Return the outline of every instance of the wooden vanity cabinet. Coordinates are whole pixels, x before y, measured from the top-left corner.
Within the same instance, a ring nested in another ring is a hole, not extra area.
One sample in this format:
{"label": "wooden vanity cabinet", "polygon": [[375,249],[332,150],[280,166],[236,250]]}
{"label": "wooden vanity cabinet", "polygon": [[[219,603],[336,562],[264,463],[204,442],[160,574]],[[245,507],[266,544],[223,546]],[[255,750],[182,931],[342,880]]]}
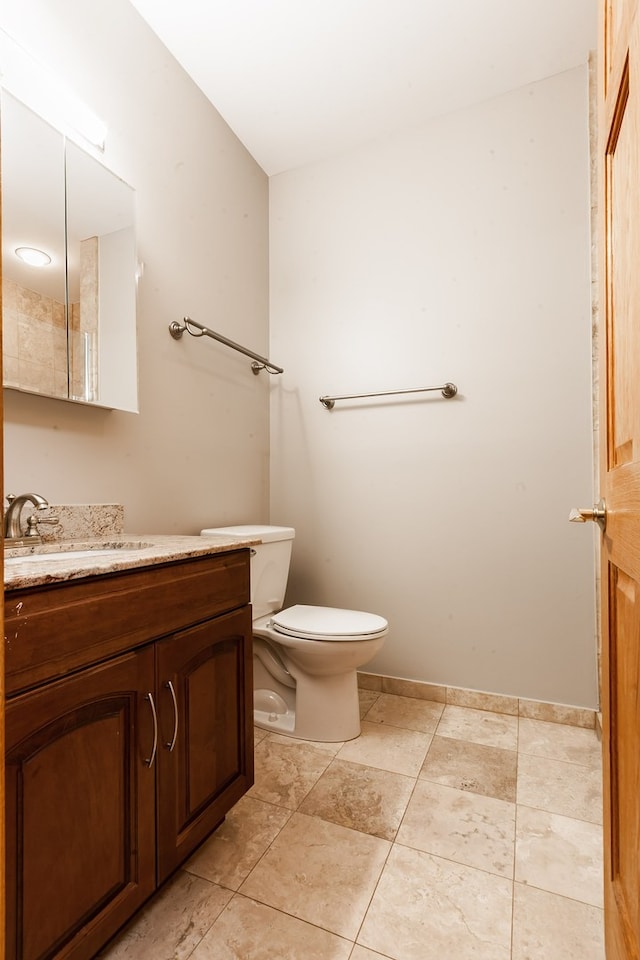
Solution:
{"label": "wooden vanity cabinet", "polygon": [[90,960],[214,828],[253,782],[252,664],[248,550],[5,593],[6,706],[7,960]]}
{"label": "wooden vanity cabinet", "polygon": [[[156,643],[159,732],[158,757],[158,834],[157,867],[158,882],[162,882],[223,819],[226,812],[253,783],[252,766],[250,784],[246,777],[247,752],[252,756],[252,726],[253,694],[252,687],[245,693],[245,685],[252,661],[250,609],[246,607],[241,610],[196,626]],[[251,746],[245,745],[246,730],[251,730]],[[252,712],[245,718],[247,703]]]}
{"label": "wooden vanity cabinet", "polygon": [[155,890],[155,771],[144,764],[153,744],[153,726],[148,702],[143,699],[154,683],[154,651],[149,648],[117,658],[9,701],[6,707],[6,838],[7,900],[6,957],[31,959],[60,956],[91,957]]}

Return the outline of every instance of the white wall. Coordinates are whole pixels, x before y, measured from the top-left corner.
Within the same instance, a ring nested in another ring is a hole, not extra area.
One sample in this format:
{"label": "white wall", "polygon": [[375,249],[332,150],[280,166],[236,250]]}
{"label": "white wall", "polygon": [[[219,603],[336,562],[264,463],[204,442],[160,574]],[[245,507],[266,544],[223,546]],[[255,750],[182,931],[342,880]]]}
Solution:
{"label": "white wall", "polygon": [[3,0],[0,24],[71,87],[109,126],[104,162],[136,189],[139,254],[145,265],[138,301],[140,415],[111,412],[5,391],[5,490],[17,493],[34,490],[54,502],[124,502],[127,529],[140,532],[195,533],[204,525],[267,519],[269,471],[269,377],[252,375],[250,361],[210,340],[171,340],[167,325],[187,314],[260,353],[268,351],[268,178],[126,0]]}
{"label": "white wall", "polygon": [[[297,527],[288,600],[367,609],[388,617],[391,629],[385,648],[370,665],[371,672],[577,705],[596,706],[593,530],[566,522],[570,506],[593,503],[591,453],[588,108],[587,65],[346,155],[272,178],[270,189],[271,353],[287,372],[272,398],[272,520]],[[459,396],[343,403],[328,413],[318,402],[319,395],[438,384],[448,379],[459,385]]]}

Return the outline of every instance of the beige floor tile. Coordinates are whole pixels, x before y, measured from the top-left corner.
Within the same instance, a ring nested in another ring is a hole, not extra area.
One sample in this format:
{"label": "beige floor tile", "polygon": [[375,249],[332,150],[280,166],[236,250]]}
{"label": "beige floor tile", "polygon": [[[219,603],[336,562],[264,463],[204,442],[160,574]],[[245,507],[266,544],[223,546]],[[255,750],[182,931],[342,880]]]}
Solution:
{"label": "beige floor tile", "polygon": [[273,743],[279,743],[286,746],[305,745],[324,753],[329,753],[333,758],[344,744],[344,741],[334,741],[330,742],[320,741],[313,741],[290,737],[283,735],[274,733],[270,733],[268,736],[269,741]]}
{"label": "beige floor tile", "polygon": [[267,731],[261,728],[254,727],[254,746],[261,742],[263,740],[269,735]]}
{"label": "beige floor tile", "polygon": [[517,755],[515,751],[435,735],[431,744],[419,776],[425,779],[472,792],[508,801],[516,801],[516,781]]}
{"label": "beige floor tile", "polygon": [[109,949],[99,955],[104,960],[183,960],[188,957],[232,897],[233,893],[198,877],[179,872],[134,919]]}
{"label": "beige floor tile", "polygon": [[458,790],[454,788],[422,780],[417,783],[396,838],[398,843],[508,878],[513,878],[515,827],[515,804]]}
{"label": "beige floor tile", "polygon": [[235,896],[194,952],[190,960],[348,960],[352,946],[351,942],[303,921],[241,896]]}
{"label": "beige floor tile", "polygon": [[433,735],[399,728],[380,723],[371,723],[366,720],[362,722],[361,736],[345,744],[337,755],[339,759],[362,764],[409,776],[416,777],[422,765]]}
{"label": "beige floor tile", "polygon": [[336,759],[321,776],[299,808],[301,812],[388,840],[394,839],[410,798],[415,782],[413,778],[366,766]]}
{"label": "beige floor tile", "polygon": [[521,884],[515,884],[514,903],[512,960],[605,960],[602,909]]}
{"label": "beige floor tile", "polygon": [[277,742],[268,737],[255,747],[255,783],[247,795],[255,799],[259,799],[295,810],[330,763],[332,758],[331,754],[315,747],[292,740],[285,742],[285,738],[280,738]]}
{"label": "beige floor tile", "polygon": [[349,960],[388,960],[383,955],[356,944],[353,949],[353,951],[350,956]]}
{"label": "beige floor tile", "polygon": [[[465,959],[491,960],[602,960],[602,840],[601,799],[600,746],[593,730],[537,718],[502,715],[479,709],[480,700],[463,705],[417,699],[403,687],[391,694],[384,689],[360,691],[363,735],[345,744],[318,744],[256,730],[256,786],[230,811],[224,823],[101,956],[101,960],[403,960]],[[515,889],[511,954],[509,948],[510,892]]]}
{"label": "beige floor tile", "polygon": [[520,882],[598,907],[603,906],[602,873],[602,828],[596,824],[518,805],[516,816],[516,834],[515,879]]}
{"label": "beige floor tile", "polygon": [[602,823],[602,778],[600,769],[569,762],[524,754],[520,754],[518,759],[517,798],[518,803],[578,819],[582,819],[597,823]]}
{"label": "beige floor tile", "polygon": [[510,960],[512,881],[398,845],[394,845],[357,939],[359,944],[395,960],[441,960],[445,958],[476,958],[486,960]]}
{"label": "beige floor tile", "polygon": [[372,691],[364,689],[359,689],[358,693],[359,697],[360,715],[361,720],[364,718],[369,710],[380,696],[379,692]]}
{"label": "beige floor tile", "polygon": [[303,814],[295,813],[276,838],[267,852],[240,889],[241,893],[344,937],[354,939],[361,923],[390,848],[387,841]]}
{"label": "beige floor tile", "polygon": [[366,716],[368,722],[384,723],[403,728],[426,733],[433,733],[442,714],[444,708],[443,704],[432,701],[392,695],[383,693],[370,708]]}
{"label": "beige floor tile", "polygon": [[470,741],[490,746],[498,747],[509,750],[517,750],[518,716],[488,712],[476,709],[452,705],[446,705],[443,714],[436,731],[438,736]]}
{"label": "beige floor tile", "polygon": [[183,868],[193,874],[236,891],[292,814],[289,810],[245,795],[228,813],[224,822],[200,847]]}
{"label": "beige floor tile", "polygon": [[600,769],[601,763],[602,749],[594,729],[590,729],[533,719],[520,718],[518,748],[519,752],[536,756],[582,764]]}

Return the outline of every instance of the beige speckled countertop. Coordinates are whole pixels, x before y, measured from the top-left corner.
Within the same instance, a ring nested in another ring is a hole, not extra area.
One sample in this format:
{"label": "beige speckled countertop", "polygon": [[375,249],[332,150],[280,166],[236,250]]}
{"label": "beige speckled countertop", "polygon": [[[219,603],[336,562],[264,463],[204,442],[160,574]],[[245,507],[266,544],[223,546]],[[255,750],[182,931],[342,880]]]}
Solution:
{"label": "beige speckled countertop", "polygon": [[45,584],[65,581],[197,557],[227,552],[259,543],[255,538],[239,541],[223,536],[195,536],[139,535],[126,533],[97,538],[85,538],[23,546],[5,545],[4,583],[7,590],[19,589]]}

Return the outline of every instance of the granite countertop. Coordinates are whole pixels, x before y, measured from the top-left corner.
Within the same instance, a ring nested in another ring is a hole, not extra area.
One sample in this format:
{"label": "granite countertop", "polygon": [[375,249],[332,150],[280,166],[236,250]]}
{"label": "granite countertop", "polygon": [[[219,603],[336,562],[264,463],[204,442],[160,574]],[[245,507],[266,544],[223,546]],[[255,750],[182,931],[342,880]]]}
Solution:
{"label": "granite countertop", "polygon": [[186,559],[227,552],[259,543],[258,539],[237,540],[222,536],[195,536],[141,535],[124,533],[92,538],[79,538],[18,546],[5,543],[4,583],[7,590],[11,590],[76,579]]}

